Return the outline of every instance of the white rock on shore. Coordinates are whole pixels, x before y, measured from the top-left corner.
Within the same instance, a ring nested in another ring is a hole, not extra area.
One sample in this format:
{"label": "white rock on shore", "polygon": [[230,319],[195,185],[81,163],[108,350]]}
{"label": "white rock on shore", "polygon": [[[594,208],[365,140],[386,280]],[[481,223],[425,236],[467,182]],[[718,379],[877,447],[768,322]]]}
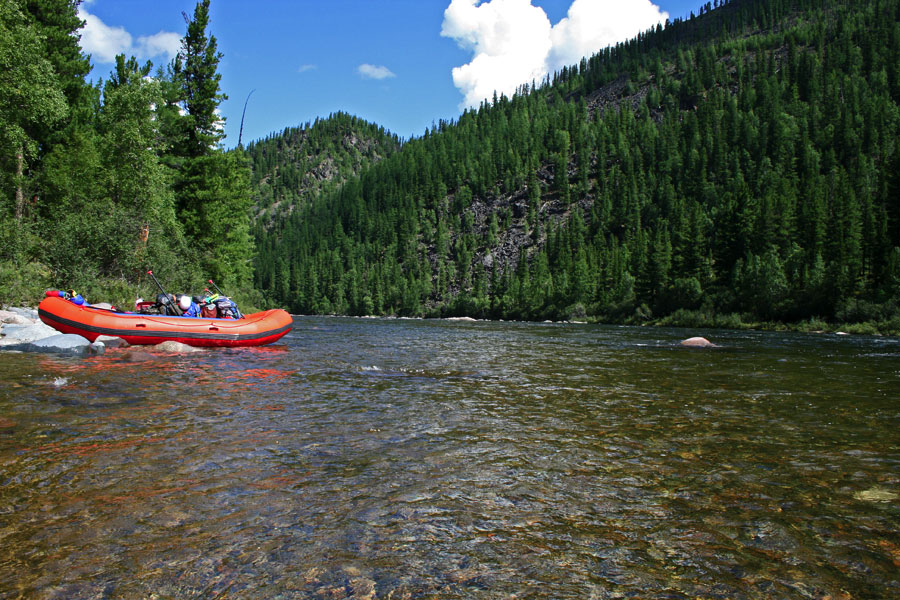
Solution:
{"label": "white rock on shore", "polygon": [[33,324],[32,320],[15,312],[7,310],[0,310],[0,323],[14,325],[24,325]]}
{"label": "white rock on shore", "polygon": [[7,346],[13,344],[19,344],[32,342],[60,334],[57,330],[44,324],[43,322],[37,321],[29,324],[15,325],[4,325],[0,331],[3,336],[0,340],[0,346]]}
{"label": "white rock on shore", "polygon": [[92,343],[80,335],[70,334],[63,334],[39,320],[36,309],[12,307],[0,311],[0,350],[23,352],[52,353],[78,355],[91,355],[103,353],[107,347],[101,342]]}
{"label": "white rock on shore", "polygon": [[28,342],[4,346],[4,349],[25,352],[84,355],[95,354],[102,354],[105,350],[105,344],[97,342],[92,343],[80,335],[72,334],[57,334],[52,336]]}

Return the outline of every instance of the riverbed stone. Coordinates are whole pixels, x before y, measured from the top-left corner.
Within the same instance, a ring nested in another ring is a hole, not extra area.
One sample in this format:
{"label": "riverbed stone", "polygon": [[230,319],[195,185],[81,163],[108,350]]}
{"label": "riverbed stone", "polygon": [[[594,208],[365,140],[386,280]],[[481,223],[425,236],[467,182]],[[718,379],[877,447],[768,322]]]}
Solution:
{"label": "riverbed stone", "polygon": [[101,335],[94,341],[101,342],[105,345],[107,349],[124,348],[131,346],[127,341],[121,338],[112,336]]}
{"label": "riverbed stone", "polygon": [[146,362],[156,360],[155,356],[144,350],[139,349],[135,347],[131,347],[122,355],[125,362]]}
{"label": "riverbed stone", "polygon": [[897,493],[887,489],[876,486],[870,489],[858,492],[854,495],[855,499],[872,502],[893,502],[900,498]]}
{"label": "riverbed stone", "polygon": [[713,348],[718,346],[707,339],[702,337],[691,337],[680,342],[680,345],[684,347],[701,348]]}
{"label": "riverbed stone", "polygon": [[187,353],[200,351],[200,349],[181,343],[173,341],[168,341],[152,346],[153,350],[172,353]]}

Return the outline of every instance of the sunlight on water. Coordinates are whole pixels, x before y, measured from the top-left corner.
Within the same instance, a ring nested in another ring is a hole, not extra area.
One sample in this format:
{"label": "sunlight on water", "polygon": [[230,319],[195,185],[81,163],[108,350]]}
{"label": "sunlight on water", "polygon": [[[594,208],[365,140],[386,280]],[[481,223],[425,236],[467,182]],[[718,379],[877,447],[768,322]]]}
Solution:
{"label": "sunlight on water", "polygon": [[86,360],[0,352],[0,597],[69,598],[223,597],[314,598],[879,598],[900,596],[900,341],[888,339],[745,332],[705,332],[721,349],[681,349],[676,343],[696,332],[580,325],[319,318],[296,318],[294,332],[274,346],[165,356],[142,349],[115,350]]}

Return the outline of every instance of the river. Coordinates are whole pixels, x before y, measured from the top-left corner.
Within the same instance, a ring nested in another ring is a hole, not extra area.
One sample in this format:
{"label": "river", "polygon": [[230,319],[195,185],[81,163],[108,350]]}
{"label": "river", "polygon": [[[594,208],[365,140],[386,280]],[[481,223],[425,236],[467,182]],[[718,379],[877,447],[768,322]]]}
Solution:
{"label": "river", "polygon": [[[294,330],[275,346],[147,357],[116,349],[90,359],[0,352],[0,598],[579,598],[776,598],[847,599],[900,597],[900,340],[875,337],[548,324],[296,317]],[[678,341],[699,333],[720,345],[719,349],[680,349]]]}

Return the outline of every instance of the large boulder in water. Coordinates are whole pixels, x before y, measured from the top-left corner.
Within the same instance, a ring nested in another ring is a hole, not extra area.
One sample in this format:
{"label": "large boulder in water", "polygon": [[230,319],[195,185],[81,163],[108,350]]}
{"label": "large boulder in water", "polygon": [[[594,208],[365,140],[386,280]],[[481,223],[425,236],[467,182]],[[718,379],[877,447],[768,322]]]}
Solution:
{"label": "large boulder in water", "polygon": [[101,343],[92,343],[80,335],[72,334],[59,334],[29,342],[5,346],[5,349],[26,352],[82,355],[95,354],[102,354],[105,350],[105,346]]}
{"label": "large boulder in water", "polygon": [[200,349],[181,343],[173,341],[168,341],[152,346],[152,349],[158,351],[174,353],[186,353],[199,351]]}
{"label": "large boulder in water", "polygon": [[3,337],[0,341],[0,345],[4,346],[27,343],[60,334],[57,330],[41,322],[37,322],[30,325],[5,325],[2,330]]}
{"label": "large boulder in water", "polygon": [[691,337],[680,342],[681,347],[702,348],[714,348],[719,346],[702,337]]}
{"label": "large boulder in water", "polygon": [[121,348],[125,348],[131,345],[125,340],[119,337],[102,335],[97,337],[96,341],[101,342],[105,345],[107,349]]}

